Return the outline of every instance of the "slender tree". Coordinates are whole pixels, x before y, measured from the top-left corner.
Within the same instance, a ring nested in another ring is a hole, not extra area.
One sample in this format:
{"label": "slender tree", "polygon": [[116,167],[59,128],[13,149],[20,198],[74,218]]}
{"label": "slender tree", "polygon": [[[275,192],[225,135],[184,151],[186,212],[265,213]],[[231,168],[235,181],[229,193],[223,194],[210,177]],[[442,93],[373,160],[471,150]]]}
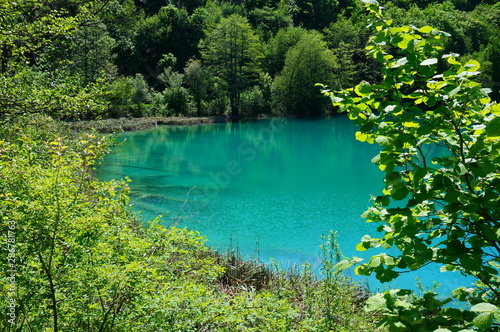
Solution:
{"label": "slender tree", "polygon": [[239,116],[240,93],[244,90],[253,82],[257,79],[260,68],[260,61],[262,57],[261,49],[261,45],[258,38],[251,27],[246,18],[236,15],[232,15],[221,20],[214,30],[207,32],[207,38],[202,41],[200,45],[204,62],[208,64],[216,74],[220,76],[227,84],[227,93],[229,97],[232,117],[237,119]]}
{"label": "slender tree", "polygon": [[202,65],[201,61],[193,59],[189,61],[184,70],[185,72],[185,79],[191,93],[194,99],[196,106],[197,111],[197,115],[200,116],[202,112],[202,101],[205,96],[207,92],[207,75],[205,70]]}

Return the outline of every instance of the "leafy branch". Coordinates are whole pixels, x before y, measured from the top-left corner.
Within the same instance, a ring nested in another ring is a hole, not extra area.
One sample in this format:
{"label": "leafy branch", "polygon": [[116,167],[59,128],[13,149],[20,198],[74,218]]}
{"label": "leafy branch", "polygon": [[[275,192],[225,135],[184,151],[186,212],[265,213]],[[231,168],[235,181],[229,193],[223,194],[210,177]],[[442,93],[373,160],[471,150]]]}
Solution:
{"label": "leafy branch", "polygon": [[[488,95],[491,91],[473,80],[479,73],[480,64],[472,59],[463,64],[457,60],[458,54],[443,54],[443,42],[450,35],[428,25],[420,28],[412,26],[392,27],[392,20],[386,20],[376,0],[365,1],[370,14],[369,25],[375,31],[366,50],[382,64],[383,77],[381,83],[362,82],[353,88],[335,92],[324,90],[341,112],[345,111],[360,128],[355,137],[361,141],[380,145],[382,152],[372,160],[385,173],[383,194],[374,198],[374,204],[363,216],[370,221],[382,223],[378,230],[384,233],[379,239],[365,236],[357,247],[359,251],[375,247],[400,249],[397,255],[380,254],[372,257],[368,263],[359,264],[358,259],[338,263],[337,267],[342,269],[357,264],[356,273],[363,275],[375,274],[380,281],[385,282],[395,279],[403,272],[412,271],[437,264],[442,272],[457,271],[476,280],[474,287],[463,297],[459,287],[450,296],[477,306],[450,315],[446,304],[452,300],[437,301],[435,293],[429,292],[423,296],[428,301],[425,305],[408,290],[394,290],[375,295],[369,302],[369,310],[381,310],[387,313],[380,325],[389,327],[391,331],[464,331],[473,327],[487,331],[499,321],[500,255],[496,254],[500,243],[499,213],[500,199],[500,106],[492,102]],[[492,309],[486,314],[475,314],[479,304]],[[432,302],[433,314],[429,316],[424,314],[429,307]]]}

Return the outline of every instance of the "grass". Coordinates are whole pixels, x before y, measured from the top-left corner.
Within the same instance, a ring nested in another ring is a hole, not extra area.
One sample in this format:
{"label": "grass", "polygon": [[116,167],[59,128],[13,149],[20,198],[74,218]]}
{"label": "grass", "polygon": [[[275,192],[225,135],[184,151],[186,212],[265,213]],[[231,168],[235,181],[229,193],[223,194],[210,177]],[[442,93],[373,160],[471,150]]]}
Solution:
{"label": "grass", "polygon": [[365,285],[357,283],[332,268],[340,252],[335,240],[335,234],[331,233],[324,239],[322,263],[317,272],[313,271],[312,266],[307,262],[300,266],[296,265],[283,269],[278,262],[272,262],[269,266],[258,260],[244,260],[236,249],[222,254],[215,252],[218,264],[223,268],[224,273],[216,280],[222,292],[234,297],[242,294],[255,293],[270,293],[276,302],[284,301],[290,305],[297,314],[292,331],[373,331],[378,318],[365,312],[364,306],[371,293]]}

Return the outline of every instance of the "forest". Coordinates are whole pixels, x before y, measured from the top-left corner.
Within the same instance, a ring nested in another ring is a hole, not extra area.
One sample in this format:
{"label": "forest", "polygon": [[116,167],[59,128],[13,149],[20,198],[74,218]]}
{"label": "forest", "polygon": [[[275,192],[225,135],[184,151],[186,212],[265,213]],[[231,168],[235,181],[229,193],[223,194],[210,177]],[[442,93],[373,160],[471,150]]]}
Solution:
{"label": "forest", "polygon": [[[496,102],[500,97],[500,4],[495,1],[398,1],[378,3],[374,0],[187,1],[77,0],[0,1],[0,209],[1,225],[0,331],[375,331],[497,331],[500,323],[500,194],[500,107]],[[127,179],[102,182],[94,178],[94,167],[113,145],[113,137],[92,131],[76,132],[66,125],[75,121],[112,118],[187,116],[226,116],[235,119],[265,115],[313,117],[337,111],[343,112],[358,125],[357,140],[380,146],[380,153],[371,160],[384,174],[382,195],[372,197],[373,205],[362,216],[378,224],[379,238],[366,235],[356,249],[362,251],[372,248],[398,248],[397,254],[376,254],[368,262],[342,256],[332,232],[323,239],[320,278],[307,265],[291,270],[240,259],[236,252],[220,253],[211,250],[200,233],[163,225],[158,218],[144,226],[131,209]],[[419,296],[404,288],[374,294],[343,276],[342,271],[351,267],[359,275],[372,275],[387,283],[407,272],[438,263],[443,273],[456,272],[474,279],[473,285],[456,288],[444,299],[431,289]],[[435,146],[447,148],[449,154],[435,157],[428,152]]]}
{"label": "forest", "polygon": [[[1,51],[2,95],[0,105],[4,115],[42,112],[63,120],[181,115],[186,116],[223,115],[253,117],[263,114],[309,116],[323,115],[333,110],[328,99],[321,96],[315,83],[323,83],[334,89],[346,88],[362,80],[373,82],[380,79],[380,67],[374,59],[366,56],[364,48],[370,34],[366,27],[367,14],[360,0],[278,1],[253,0],[243,1],[181,1],[153,0],[149,1],[117,0],[83,1],[60,0],[54,1],[22,1],[2,4],[2,47]],[[397,1],[384,3],[385,13],[396,25],[433,26],[449,33],[444,52],[460,54],[464,59],[473,58],[483,64],[479,81],[493,90],[492,99],[499,99],[500,73],[494,69],[500,67],[500,5],[493,0],[473,1],[454,0],[450,1]]]}

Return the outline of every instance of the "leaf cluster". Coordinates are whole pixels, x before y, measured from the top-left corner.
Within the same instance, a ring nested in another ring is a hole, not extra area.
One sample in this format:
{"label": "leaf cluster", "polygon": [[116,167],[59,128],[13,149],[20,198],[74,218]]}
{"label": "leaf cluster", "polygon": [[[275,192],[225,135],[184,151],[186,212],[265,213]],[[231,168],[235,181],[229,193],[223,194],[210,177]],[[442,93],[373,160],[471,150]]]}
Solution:
{"label": "leaf cluster", "polygon": [[[429,26],[419,28],[412,26],[393,27],[391,20],[385,19],[376,1],[366,1],[371,17],[369,22],[374,31],[367,50],[382,66],[382,81],[376,85],[365,81],[352,88],[337,92],[326,92],[340,111],[347,111],[348,115],[360,128],[355,137],[360,141],[379,145],[382,151],[371,160],[385,173],[383,194],[373,198],[373,205],[362,215],[370,222],[381,223],[377,230],[383,234],[380,238],[364,237],[356,249],[361,250],[377,247],[385,249],[396,248],[397,253],[374,255],[369,262],[357,266],[355,272],[361,275],[374,274],[381,282],[389,282],[403,273],[435,265],[444,273],[459,272],[475,281],[472,288],[461,287],[449,294],[458,301],[468,301],[472,308],[463,311],[445,307],[452,299],[438,300],[435,293],[426,293],[423,298],[411,299],[409,290],[393,290],[370,298],[368,309],[387,312],[383,323],[393,330],[436,330],[445,326],[454,330],[474,327],[486,330],[498,325],[500,273],[500,197],[499,193],[500,183],[500,106],[492,102],[488,94],[492,90],[484,88],[473,79],[479,74],[480,64],[473,59],[461,64],[457,54],[443,54],[443,41],[449,34]],[[344,262],[337,267],[346,268],[350,263]]]}

